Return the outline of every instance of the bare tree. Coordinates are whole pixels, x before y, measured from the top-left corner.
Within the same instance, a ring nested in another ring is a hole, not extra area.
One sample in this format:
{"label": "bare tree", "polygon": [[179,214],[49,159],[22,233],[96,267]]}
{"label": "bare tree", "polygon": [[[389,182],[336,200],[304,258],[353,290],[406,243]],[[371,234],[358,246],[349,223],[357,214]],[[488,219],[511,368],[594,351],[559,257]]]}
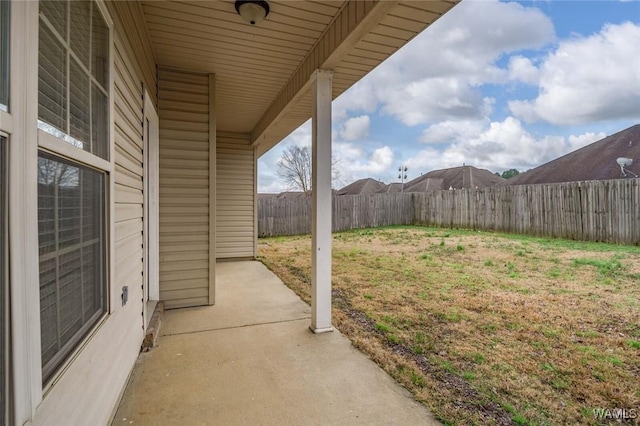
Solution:
{"label": "bare tree", "polygon": [[[301,147],[292,145],[283,152],[277,163],[277,173],[279,177],[283,179],[288,187],[293,190],[298,190],[308,194],[311,190],[311,183],[312,167],[311,150],[309,146]],[[340,179],[340,172],[337,168],[339,161],[333,157],[332,162],[332,181],[335,182]]]}
{"label": "bare tree", "polygon": [[309,148],[292,145],[283,152],[277,163],[278,170],[277,171],[278,176],[282,178],[290,189],[295,189],[307,193],[311,188],[311,154]]}

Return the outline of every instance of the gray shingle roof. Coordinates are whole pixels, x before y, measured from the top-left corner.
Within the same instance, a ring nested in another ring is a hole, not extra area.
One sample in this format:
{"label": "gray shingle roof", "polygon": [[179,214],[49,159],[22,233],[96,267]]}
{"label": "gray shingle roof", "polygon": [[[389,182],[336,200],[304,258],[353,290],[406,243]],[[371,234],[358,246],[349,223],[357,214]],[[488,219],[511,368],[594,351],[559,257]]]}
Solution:
{"label": "gray shingle roof", "polygon": [[496,175],[488,170],[465,165],[465,166],[436,170],[427,173],[409,182],[405,186],[405,191],[410,192],[420,192],[453,188],[455,189],[470,188],[482,188],[492,186],[505,180],[501,177]]}
{"label": "gray shingle roof", "polygon": [[[503,185],[514,185],[552,183],[623,178],[621,169],[616,160],[620,157],[632,158],[633,162],[628,168],[629,171],[640,176],[640,123],[593,143],[519,175],[500,184]],[[634,177],[629,172],[627,177]]]}
{"label": "gray shingle roof", "polygon": [[383,188],[385,184],[381,182],[371,178],[365,178],[356,181],[344,187],[337,191],[337,195],[356,195],[370,193],[374,193],[378,191]]}

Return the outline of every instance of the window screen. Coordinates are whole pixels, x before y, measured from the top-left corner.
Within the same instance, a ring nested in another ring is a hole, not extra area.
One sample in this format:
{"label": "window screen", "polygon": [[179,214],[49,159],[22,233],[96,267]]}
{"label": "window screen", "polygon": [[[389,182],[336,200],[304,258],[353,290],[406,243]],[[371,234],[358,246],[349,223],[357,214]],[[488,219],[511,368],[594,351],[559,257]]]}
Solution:
{"label": "window screen", "polygon": [[46,381],[78,343],[106,311],[105,201],[105,178],[103,173],[45,154],[40,154],[38,164],[38,218],[41,334],[43,377]]}
{"label": "window screen", "polygon": [[8,0],[0,0],[0,109],[7,110],[9,93],[9,27],[9,10],[10,4]]}
{"label": "window screen", "polygon": [[39,48],[39,128],[84,150],[106,159],[109,153],[109,110],[108,106],[109,56],[109,31],[99,9],[93,1],[40,1]]}
{"label": "window screen", "polygon": [[0,344],[2,347],[0,353],[0,424],[4,424],[6,420],[6,414],[8,383],[7,377],[8,365],[8,297],[7,242],[7,232],[8,228],[7,215],[7,194],[6,139],[0,135]]}

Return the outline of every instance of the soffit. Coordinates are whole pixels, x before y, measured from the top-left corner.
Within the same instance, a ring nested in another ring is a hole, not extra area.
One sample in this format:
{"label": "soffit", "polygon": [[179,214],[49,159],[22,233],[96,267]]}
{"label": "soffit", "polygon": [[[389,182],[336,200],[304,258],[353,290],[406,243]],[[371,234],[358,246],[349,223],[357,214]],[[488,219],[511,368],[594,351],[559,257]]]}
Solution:
{"label": "soffit", "polygon": [[234,0],[219,1],[143,1],[144,16],[156,59],[159,65],[216,74],[217,126],[221,131],[249,133],[253,128],[309,51],[343,5],[343,1],[269,1],[271,11],[266,19],[255,27],[245,23],[235,11]]}

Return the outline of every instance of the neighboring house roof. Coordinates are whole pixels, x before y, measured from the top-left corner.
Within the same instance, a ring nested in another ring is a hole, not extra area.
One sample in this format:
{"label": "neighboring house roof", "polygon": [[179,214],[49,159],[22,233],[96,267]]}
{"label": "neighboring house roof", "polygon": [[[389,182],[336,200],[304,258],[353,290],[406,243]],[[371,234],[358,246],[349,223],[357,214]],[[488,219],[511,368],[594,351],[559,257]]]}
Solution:
{"label": "neighboring house roof", "polygon": [[607,137],[512,178],[499,185],[512,185],[535,184],[581,181],[623,178],[620,165],[615,161],[621,157],[633,159],[632,164],[626,168],[631,173],[627,173],[627,177],[634,177],[632,172],[640,177],[640,123]]}
{"label": "neighboring house roof", "polygon": [[[389,184],[384,186],[375,193],[395,193],[402,192],[405,190],[402,183],[391,183]],[[406,182],[404,185],[405,189],[406,187]]]}
{"label": "neighboring house roof", "polygon": [[362,194],[373,193],[377,192],[385,186],[385,184],[381,182],[371,178],[365,178],[356,181],[344,187],[337,191],[337,195],[357,195]]}
{"label": "neighboring house roof", "polygon": [[275,193],[257,193],[258,200],[259,199],[274,198],[278,197],[279,194]]}
{"label": "neighboring house roof", "polygon": [[298,198],[302,197],[306,194],[305,193],[300,191],[291,191],[287,192],[283,192],[277,195],[278,200],[279,199],[290,198]]}
{"label": "neighboring house roof", "polygon": [[488,170],[465,165],[465,166],[436,170],[427,173],[405,184],[405,192],[421,192],[433,190],[447,189],[451,188],[455,189],[470,188],[483,188],[492,186],[505,180],[501,177],[496,175]]}
{"label": "neighboring house roof", "polygon": [[427,178],[421,180],[422,176],[409,182],[405,186],[405,192],[422,192],[435,191],[445,189],[449,189],[444,187],[444,182],[442,178]]}

